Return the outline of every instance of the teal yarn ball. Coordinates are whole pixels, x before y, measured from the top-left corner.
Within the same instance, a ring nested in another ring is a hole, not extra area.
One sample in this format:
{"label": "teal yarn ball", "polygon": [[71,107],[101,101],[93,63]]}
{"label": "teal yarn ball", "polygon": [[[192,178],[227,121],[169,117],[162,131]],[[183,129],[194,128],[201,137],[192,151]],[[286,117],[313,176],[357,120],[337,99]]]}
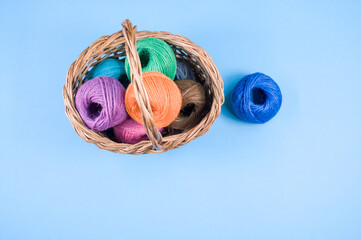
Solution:
{"label": "teal yarn ball", "polygon": [[[175,55],[172,49],[165,41],[155,38],[148,38],[137,41],[137,50],[141,63],[142,68],[142,72],[156,71],[162,73],[171,79],[174,80],[177,68],[177,64]],[[125,63],[125,70],[128,77],[130,80],[130,67],[128,62],[128,58],[126,58]]]}
{"label": "teal yarn ball", "polygon": [[125,88],[129,85],[129,80],[126,74],[125,69],[125,61],[114,58],[109,58],[105,60],[94,66],[91,70],[87,75],[84,82],[91,79],[102,76],[112,77],[120,81]]}

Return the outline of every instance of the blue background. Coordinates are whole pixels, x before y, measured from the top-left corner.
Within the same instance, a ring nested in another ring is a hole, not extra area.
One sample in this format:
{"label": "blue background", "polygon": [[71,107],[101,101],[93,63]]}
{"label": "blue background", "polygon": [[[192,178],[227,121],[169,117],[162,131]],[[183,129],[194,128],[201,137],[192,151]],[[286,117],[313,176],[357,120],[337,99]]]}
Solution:
{"label": "blue background", "polygon": [[[21,1],[3,0],[0,4],[0,82],[1,135],[0,142],[0,240],[99,239],[278,239],[361,239],[361,39],[361,1],[355,1],[155,1]],[[204,48],[212,57],[224,80],[227,99],[235,83],[247,74],[258,71],[266,73],[276,80],[283,92],[283,106],[276,117],[264,125],[248,124],[237,119],[229,109],[229,101],[224,105],[220,116],[206,135],[178,149],[162,154],[137,156],[121,155],[98,149],[95,145],[87,143],[75,133],[64,112],[62,89],[68,68],[84,49],[101,36],[121,30],[121,21],[127,18],[137,25],[139,30],[162,30],[183,35]]]}

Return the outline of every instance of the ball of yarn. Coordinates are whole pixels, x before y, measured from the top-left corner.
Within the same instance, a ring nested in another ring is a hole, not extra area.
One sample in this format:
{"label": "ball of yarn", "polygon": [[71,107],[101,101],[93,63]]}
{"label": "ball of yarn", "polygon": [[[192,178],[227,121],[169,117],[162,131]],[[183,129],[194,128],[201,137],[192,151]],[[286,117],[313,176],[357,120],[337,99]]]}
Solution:
{"label": "ball of yarn", "polygon": [[180,90],[182,95],[182,106],[179,114],[175,120],[171,123],[170,127],[176,129],[180,130],[184,130],[189,129],[195,126],[199,123],[203,116],[203,112],[205,108],[206,104],[206,97],[204,89],[202,85],[192,80],[186,79],[176,80],[175,82]]}
{"label": "ball of yarn", "polygon": [[129,85],[129,80],[125,71],[125,59],[121,60],[113,58],[108,58],[93,67],[89,73],[87,75],[84,81],[95,78],[95,77],[104,76],[112,77],[119,80],[125,88]]}
{"label": "ball of yarn", "polygon": [[249,122],[256,123],[264,123],[268,121],[274,117],[280,109],[282,101],[282,95],[280,89],[277,84],[273,79],[266,75],[262,73],[254,73],[244,77],[243,79],[238,82],[233,91],[232,96],[232,107],[236,115],[241,119]]}
{"label": "ball of yarn", "polygon": [[[149,140],[143,125],[137,122],[130,118],[129,118],[125,120],[125,121],[118,125],[113,128],[114,133],[116,138],[119,142],[131,144],[135,144],[142,141],[147,140]],[[159,127],[159,131],[161,132],[165,129]]]}
{"label": "ball of yarn", "polygon": [[[173,80],[175,76],[177,67],[176,58],[174,53],[172,49],[165,41],[155,38],[148,38],[137,41],[137,50],[141,63],[142,68],[142,72],[156,71],[162,73],[168,77]],[[125,69],[128,77],[130,80],[130,68],[128,58],[126,58],[125,63]]]}
{"label": "ball of yarn", "polygon": [[119,81],[111,77],[100,76],[90,80],[81,85],[76,94],[75,101],[77,110],[85,124],[92,130],[99,131],[103,131],[119,124],[125,120],[127,116],[124,104],[125,89]]}
{"label": "ball of yarn", "polygon": [[[143,74],[143,82],[149,99],[153,114],[153,119],[156,127],[159,128],[168,126],[178,115],[180,111],[182,103],[182,98],[181,93],[179,89],[175,83],[169,78],[163,74],[158,72],[147,72]],[[137,103],[132,82],[127,89],[125,97],[125,103],[126,109],[128,113],[133,119],[139,123],[142,123],[141,111]]]}
{"label": "ball of yarn", "polygon": [[176,71],[175,80],[186,79],[195,80],[196,82],[196,75],[192,68],[191,68],[189,64],[182,60],[177,60],[177,69]]}

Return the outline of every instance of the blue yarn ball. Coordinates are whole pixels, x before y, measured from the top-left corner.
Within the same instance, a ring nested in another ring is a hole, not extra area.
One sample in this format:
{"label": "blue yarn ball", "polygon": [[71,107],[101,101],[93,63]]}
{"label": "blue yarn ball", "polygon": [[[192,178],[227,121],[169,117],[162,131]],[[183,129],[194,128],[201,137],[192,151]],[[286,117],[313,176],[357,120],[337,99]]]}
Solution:
{"label": "blue yarn ball", "polygon": [[114,58],[108,58],[93,67],[89,73],[87,75],[84,81],[84,82],[90,79],[91,79],[102,76],[112,77],[120,81],[125,88],[129,85],[129,81],[127,75],[125,71],[125,59],[121,60]]}
{"label": "blue yarn ball", "polygon": [[246,76],[238,82],[233,91],[232,96],[232,107],[236,115],[242,120],[254,123],[264,123],[268,121],[274,117],[280,109],[282,101],[282,95],[280,89],[275,81],[270,77],[262,73],[257,72]]}
{"label": "blue yarn ball", "polygon": [[197,80],[195,72],[193,70],[190,65],[188,65],[185,61],[181,60],[177,60],[177,68],[175,78],[174,80],[188,79],[196,81]]}

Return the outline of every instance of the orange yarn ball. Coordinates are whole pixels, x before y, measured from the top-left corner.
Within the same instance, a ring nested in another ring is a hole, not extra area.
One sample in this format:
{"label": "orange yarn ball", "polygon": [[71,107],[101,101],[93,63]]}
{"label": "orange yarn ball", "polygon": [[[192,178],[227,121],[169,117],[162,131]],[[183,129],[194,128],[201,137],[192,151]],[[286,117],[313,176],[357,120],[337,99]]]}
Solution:
{"label": "orange yarn ball", "polygon": [[[150,72],[143,73],[143,83],[147,92],[152,110],[153,114],[153,119],[157,128],[161,128],[170,125],[175,119],[178,115],[180,111],[182,103],[182,98],[181,93],[179,89],[175,83],[170,78],[159,72],[150,71]],[[139,123],[142,123],[141,112],[135,97],[133,84],[131,83],[128,87],[126,91],[125,98],[125,103],[126,109],[128,113],[133,119]]]}

